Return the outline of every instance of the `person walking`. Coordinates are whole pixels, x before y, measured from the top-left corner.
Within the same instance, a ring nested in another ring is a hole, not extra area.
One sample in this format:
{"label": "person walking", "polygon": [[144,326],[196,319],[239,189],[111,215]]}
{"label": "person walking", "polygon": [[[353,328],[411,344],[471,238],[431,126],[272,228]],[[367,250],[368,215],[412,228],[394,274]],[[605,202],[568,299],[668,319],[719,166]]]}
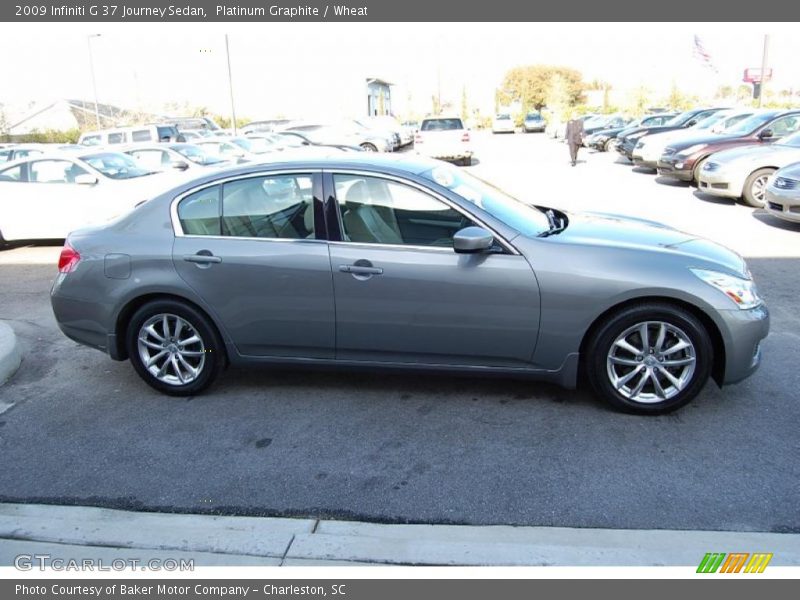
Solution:
{"label": "person walking", "polygon": [[575,119],[574,112],[567,124],[566,131],[566,140],[568,144],[571,161],[571,166],[576,166],[578,151],[583,142],[584,133],[583,120],[576,118]]}

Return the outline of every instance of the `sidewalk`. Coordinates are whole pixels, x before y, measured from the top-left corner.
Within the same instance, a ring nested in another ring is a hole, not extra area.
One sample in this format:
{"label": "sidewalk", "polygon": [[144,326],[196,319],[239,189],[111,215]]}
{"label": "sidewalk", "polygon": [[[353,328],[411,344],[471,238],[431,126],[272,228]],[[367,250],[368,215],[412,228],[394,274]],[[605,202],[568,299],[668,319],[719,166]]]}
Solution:
{"label": "sidewalk", "polygon": [[391,525],[327,520],[191,515],[134,512],[88,507],[12,504],[0,504],[0,566],[12,566],[16,555],[46,553],[54,558],[69,559],[99,558],[108,563],[113,559],[194,558],[196,566],[303,565],[420,565],[695,566],[707,552],[773,552],[772,566],[800,565],[800,534],[688,531],[580,529],[537,527],[422,525]]}

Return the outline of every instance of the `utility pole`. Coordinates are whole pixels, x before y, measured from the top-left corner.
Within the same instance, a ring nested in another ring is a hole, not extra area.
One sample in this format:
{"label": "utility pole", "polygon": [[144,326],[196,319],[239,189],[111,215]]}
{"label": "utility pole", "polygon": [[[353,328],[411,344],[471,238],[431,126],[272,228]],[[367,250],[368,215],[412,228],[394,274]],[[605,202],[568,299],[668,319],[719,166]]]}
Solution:
{"label": "utility pole", "polygon": [[94,109],[96,120],[96,127],[101,130],[99,111],[97,92],[95,74],[91,40],[97,37],[101,37],[101,34],[92,34],[87,36],[87,42],[91,77],[94,99]]}
{"label": "utility pole", "polygon": [[762,106],[765,92],[767,77],[767,70],[769,46],[770,37],[769,34],[765,34],[764,39],[764,45],[763,49],[761,71],[760,92],[758,102],[759,109]]}
{"label": "utility pole", "polygon": [[229,47],[228,34],[225,34],[225,43],[227,63],[228,82],[230,95],[232,118],[233,135],[237,135],[237,126],[236,117],[232,79],[230,57]]}

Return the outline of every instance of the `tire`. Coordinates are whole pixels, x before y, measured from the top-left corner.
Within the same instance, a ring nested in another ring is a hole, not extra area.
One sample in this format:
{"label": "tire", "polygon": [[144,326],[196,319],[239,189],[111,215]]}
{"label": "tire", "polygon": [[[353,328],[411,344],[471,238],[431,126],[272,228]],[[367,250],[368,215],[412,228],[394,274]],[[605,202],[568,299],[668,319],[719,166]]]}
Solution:
{"label": "tire", "polygon": [[765,195],[766,183],[770,175],[774,173],[776,169],[765,168],[754,171],[745,181],[742,198],[746,205],[756,208],[762,208],[765,204]]}
{"label": "tire", "polygon": [[359,146],[365,151],[368,152],[377,152],[378,150],[376,146],[374,144],[370,143],[363,143]]}
{"label": "tire", "polygon": [[689,184],[696,186],[699,186],[699,176],[702,169],[708,158],[709,157],[705,157],[697,161],[692,172],[692,179]]}
{"label": "tire", "polygon": [[[634,414],[655,415],[669,413],[689,403],[702,389],[710,376],[713,354],[707,330],[695,316],[683,308],[665,303],[647,302],[626,307],[611,315],[597,328],[586,347],[588,353],[584,356],[587,377],[595,393],[616,409]],[[648,344],[643,344],[642,327],[646,323]],[[679,349],[659,354],[658,349],[670,350],[679,345]],[[666,365],[665,361],[681,361],[676,365]]]}
{"label": "tire", "polygon": [[[128,354],[135,370],[148,385],[165,394],[176,396],[196,395],[210,386],[224,368],[226,361],[224,346],[215,326],[201,312],[184,302],[173,300],[157,300],[145,304],[135,312],[128,324],[126,335],[126,343]],[[150,368],[143,362],[160,354],[164,354],[161,360],[157,359]],[[163,320],[166,316],[169,335],[164,335]],[[163,375],[152,372],[160,368],[164,369]],[[188,345],[179,344],[179,340],[190,341]],[[178,328],[176,319],[182,320],[182,327]],[[195,374],[184,365],[197,369]],[[196,337],[199,341],[191,342]],[[169,336],[174,336],[175,342]]]}
{"label": "tire", "polygon": [[616,141],[614,138],[610,138],[612,139],[607,140],[604,145],[604,151],[609,152],[613,150]]}
{"label": "tire", "polygon": [[471,166],[472,164],[472,158],[470,157],[464,157],[461,162],[463,166]]}

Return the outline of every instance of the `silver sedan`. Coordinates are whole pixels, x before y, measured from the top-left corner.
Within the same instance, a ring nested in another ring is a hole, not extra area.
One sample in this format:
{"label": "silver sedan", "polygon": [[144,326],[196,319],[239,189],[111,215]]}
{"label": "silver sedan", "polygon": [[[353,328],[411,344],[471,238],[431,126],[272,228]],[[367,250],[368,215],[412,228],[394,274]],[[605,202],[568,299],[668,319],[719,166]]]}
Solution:
{"label": "silver sedan", "polygon": [[800,161],[777,171],[766,187],[766,208],[769,213],[783,220],[800,223]]}
{"label": "silver sedan", "polygon": [[719,385],[741,381],[757,369],[770,318],[742,257],[722,246],[653,222],[608,215],[571,213],[524,203],[448,164],[416,157],[342,155],[338,158],[251,165],[203,176],[150,200],[122,219],[101,228],[74,232],[65,243],[51,297],[57,323],[67,336],[120,360],[129,359],[146,384],[171,395],[192,395],[208,387],[227,365],[282,365],[446,371],[540,379],[574,389],[584,374],[595,393],[619,409],[652,415],[674,410],[696,397],[711,376]]}

